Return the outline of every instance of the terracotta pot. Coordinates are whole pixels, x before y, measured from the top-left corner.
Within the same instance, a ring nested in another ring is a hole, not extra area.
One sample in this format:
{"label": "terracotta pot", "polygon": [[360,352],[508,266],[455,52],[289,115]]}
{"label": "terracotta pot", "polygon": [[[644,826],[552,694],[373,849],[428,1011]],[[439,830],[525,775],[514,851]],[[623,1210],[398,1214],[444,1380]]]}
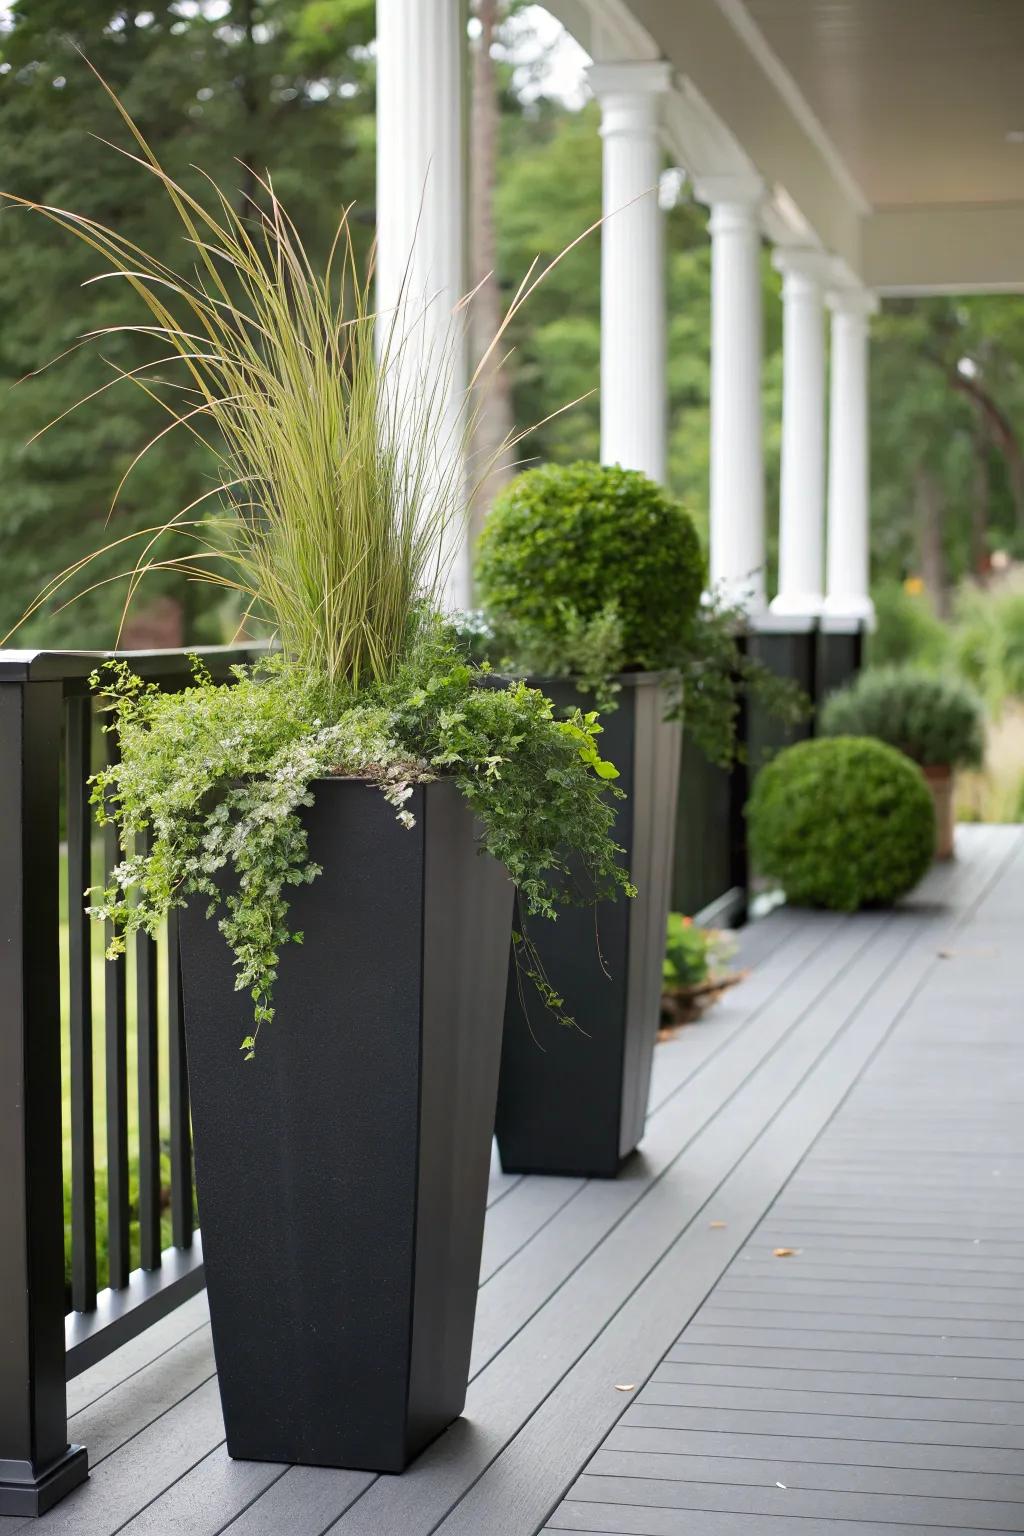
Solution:
{"label": "terracotta pot", "polygon": [[922,772],[932,797],[936,816],[936,858],[942,860],[954,857],[954,812],[953,799],[954,777],[952,768],[947,765],[923,766]]}

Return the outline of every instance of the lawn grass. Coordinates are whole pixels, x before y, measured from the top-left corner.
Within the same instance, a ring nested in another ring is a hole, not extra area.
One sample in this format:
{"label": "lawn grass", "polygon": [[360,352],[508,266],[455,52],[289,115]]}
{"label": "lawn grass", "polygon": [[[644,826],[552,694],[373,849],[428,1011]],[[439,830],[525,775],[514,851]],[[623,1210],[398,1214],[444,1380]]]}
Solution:
{"label": "lawn grass", "polygon": [[[91,964],[93,1033],[94,1151],[96,1178],[97,1284],[102,1287],[108,1283],[107,1143],[106,1054],[104,1022],[104,1000],[108,964],[104,957],[104,936],[100,924],[91,925]],[[60,918],[62,1105],[65,1247],[65,1277],[70,1281],[71,1257],[71,1189],[72,1161],[70,1041],[69,1015],[70,990],[67,857],[62,847],[60,859],[61,912]],[[127,958],[127,1104],[132,1268],[139,1263],[138,1194],[139,1105],[137,1075],[137,1017],[134,955],[130,953]],[[166,945],[158,944],[158,1038],[161,1163],[162,1248],[171,1243],[169,1149],[170,1112],[169,1103]],[[93,868],[98,872],[103,851],[98,839],[93,848]]]}

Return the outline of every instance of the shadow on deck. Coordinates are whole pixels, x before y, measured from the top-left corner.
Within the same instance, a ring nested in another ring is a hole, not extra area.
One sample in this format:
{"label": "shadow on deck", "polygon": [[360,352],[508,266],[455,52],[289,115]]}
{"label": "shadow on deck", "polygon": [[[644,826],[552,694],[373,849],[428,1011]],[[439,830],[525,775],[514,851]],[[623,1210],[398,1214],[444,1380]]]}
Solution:
{"label": "shadow on deck", "polygon": [[[427,1536],[531,1536],[539,1530],[670,1536],[751,1536],[786,1531],[874,1536],[909,1525],[921,1532],[1024,1532],[1024,1133],[1024,829],[962,828],[959,860],[931,873],[916,902],[896,912],[845,916],[778,911],[746,933],[750,977],[707,1018],[658,1050],[644,1147],[616,1182],[493,1176],[467,1414],[401,1478],[231,1462],[225,1453],[205,1300],[201,1295],[69,1385],[70,1434],[90,1447],[91,1480],[33,1527],[43,1536],[175,1536]],[[24,1522],[0,1521],[3,1536]]]}

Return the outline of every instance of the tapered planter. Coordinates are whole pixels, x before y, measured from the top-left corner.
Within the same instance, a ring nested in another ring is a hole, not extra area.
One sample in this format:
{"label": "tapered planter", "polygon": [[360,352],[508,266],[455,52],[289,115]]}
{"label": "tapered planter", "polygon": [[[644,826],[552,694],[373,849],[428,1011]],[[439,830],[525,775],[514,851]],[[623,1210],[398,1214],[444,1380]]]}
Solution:
{"label": "tapered planter", "polygon": [[465,1399],[481,1249],[507,970],[513,889],[502,867],[478,851],[474,818],[451,782],[418,787],[409,803],[417,825],[405,831],[378,790],[360,781],[322,780],[307,818],[311,855],[324,869],[313,884],[296,888],[290,920],[305,942],[284,949],[275,995],[278,1015],[260,1034],[255,1060],[243,1063],[238,1044],[252,1029],[249,996],[235,992],[231,955],[201,902],[192,903],[181,923],[183,984],[199,1205],[214,1342],[229,1453],[232,1457],[397,1472],[461,1413]]}
{"label": "tapered planter", "polygon": [[[638,897],[598,905],[596,926],[593,907],[561,907],[556,923],[538,917],[528,924],[546,972],[579,1027],[568,1030],[544,1010],[528,982],[518,979],[514,961],[510,967],[496,1127],[502,1166],[506,1171],[612,1177],[637,1145],[643,1133],[660,1005],[662,969],[672,867],[681,738],[679,722],[665,722],[667,674],[622,674],[617,709],[603,716],[599,751],[617,765],[626,799],[619,802],[614,838],[624,849]],[[593,708],[593,700],[560,680],[536,682],[558,704]]]}

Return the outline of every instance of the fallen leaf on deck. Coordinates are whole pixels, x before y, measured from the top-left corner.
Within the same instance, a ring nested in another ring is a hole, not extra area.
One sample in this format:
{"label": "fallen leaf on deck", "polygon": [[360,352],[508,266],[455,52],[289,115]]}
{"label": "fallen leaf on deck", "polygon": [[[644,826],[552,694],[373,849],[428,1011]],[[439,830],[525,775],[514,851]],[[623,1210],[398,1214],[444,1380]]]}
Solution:
{"label": "fallen leaf on deck", "polygon": [[717,1220],[709,1222],[709,1227],[712,1229],[724,1229],[727,1227],[727,1223],[723,1221]]}
{"label": "fallen leaf on deck", "polygon": [[631,1392],[635,1390],[635,1384],[616,1384],[615,1390],[622,1392]]}
{"label": "fallen leaf on deck", "polygon": [[778,1481],[776,1483],[776,1487],[784,1490],[788,1487],[783,1483]]}
{"label": "fallen leaf on deck", "polygon": [[788,1247],[778,1247],[773,1250],[773,1256],[779,1258],[795,1256],[801,1251],[797,1249]]}

